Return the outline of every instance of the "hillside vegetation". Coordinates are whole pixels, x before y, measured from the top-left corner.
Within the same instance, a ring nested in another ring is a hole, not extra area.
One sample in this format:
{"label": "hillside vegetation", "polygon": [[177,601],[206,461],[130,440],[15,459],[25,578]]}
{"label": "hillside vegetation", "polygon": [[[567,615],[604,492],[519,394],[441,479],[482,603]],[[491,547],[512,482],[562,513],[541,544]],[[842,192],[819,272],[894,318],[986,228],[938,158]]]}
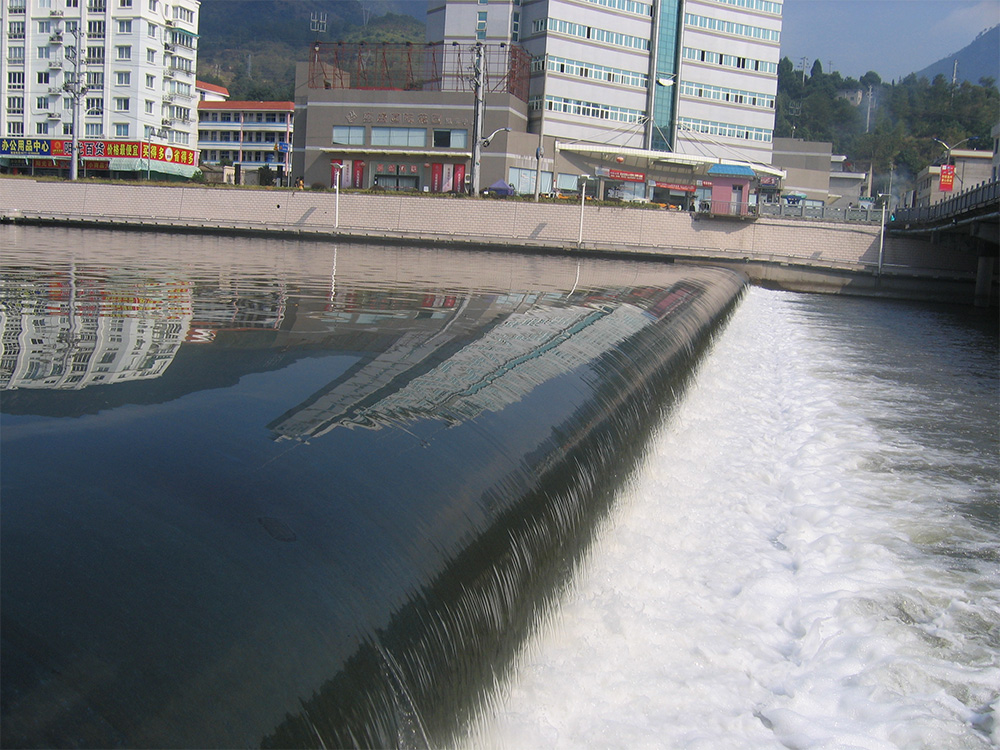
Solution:
{"label": "hillside vegetation", "polygon": [[[933,81],[911,74],[898,83],[884,83],[876,72],[868,72],[859,80],[841,77],[837,72],[826,74],[817,60],[808,75],[795,69],[787,57],[780,62],[775,130],[775,136],[832,142],[834,153],[847,155],[858,171],[866,171],[871,164],[876,177],[875,191],[886,191],[890,169],[894,172],[894,185],[904,187],[922,169],[943,155],[944,149],[934,138],[954,146],[992,150],[990,131],[1000,116],[1000,94],[992,78],[981,79],[979,84],[964,82],[954,85],[939,74]],[[852,105],[845,96],[860,91],[864,97],[859,106]]]}
{"label": "hillside vegetation", "polygon": [[[394,13],[375,16],[369,8],[371,4],[347,0],[203,0],[201,4],[198,79],[227,87],[233,100],[293,100],[295,63],[307,60],[309,45],[315,41],[424,42],[424,24],[411,16]],[[377,7],[393,7],[380,2]]]}

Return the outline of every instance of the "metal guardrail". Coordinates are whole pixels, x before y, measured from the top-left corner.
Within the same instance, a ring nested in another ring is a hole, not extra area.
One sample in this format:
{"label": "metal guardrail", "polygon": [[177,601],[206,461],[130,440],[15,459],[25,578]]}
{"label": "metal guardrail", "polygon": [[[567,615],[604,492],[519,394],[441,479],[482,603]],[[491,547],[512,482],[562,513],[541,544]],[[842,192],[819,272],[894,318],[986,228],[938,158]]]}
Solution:
{"label": "metal guardrail", "polygon": [[735,202],[711,200],[705,200],[697,203],[697,213],[706,214],[713,216],[724,216],[744,218],[756,218],[757,214],[757,206],[739,202]]}
{"label": "metal guardrail", "polygon": [[803,204],[795,205],[789,205],[782,203],[764,203],[757,206],[758,211],[760,216],[810,219],[831,222],[880,223],[882,219],[882,212],[880,208],[808,206]]}
{"label": "metal guardrail", "polygon": [[948,219],[967,213],[990,207],[997,209],[1000,204],[1000,181],[994,180],[973,187],[949,199],[930,206],[911,208],[897,208],[892,215],[892,223],[931,223]]}

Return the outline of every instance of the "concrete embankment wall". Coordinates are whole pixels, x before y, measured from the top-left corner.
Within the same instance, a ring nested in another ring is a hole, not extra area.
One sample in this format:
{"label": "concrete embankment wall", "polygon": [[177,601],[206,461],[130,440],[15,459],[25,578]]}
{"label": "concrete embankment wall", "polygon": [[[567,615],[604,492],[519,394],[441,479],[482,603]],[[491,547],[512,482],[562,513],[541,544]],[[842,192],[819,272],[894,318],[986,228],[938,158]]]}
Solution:
{"label": "concrete embankment wall", "polygon": [[486,199],[476,200],[383,194],[335,193],[285,190],[247,190],[201,187],[169,187],[0,179],[0,219],[35,221],[71,221],[141,227],[178,227],[229,232],[258,232],[375,242],[390,241],[532,250],[602,252],[712,262],[739,267],[756,282],[795,289],[969,300],[977,266],[975,256],[945,252],[925,241],[885,236],[879,276],[880,227],[876,225],[808,221],[762,217],[754,221],[696,216],[682,212],[587,205],[581,213],[579,203],[558,204]]}

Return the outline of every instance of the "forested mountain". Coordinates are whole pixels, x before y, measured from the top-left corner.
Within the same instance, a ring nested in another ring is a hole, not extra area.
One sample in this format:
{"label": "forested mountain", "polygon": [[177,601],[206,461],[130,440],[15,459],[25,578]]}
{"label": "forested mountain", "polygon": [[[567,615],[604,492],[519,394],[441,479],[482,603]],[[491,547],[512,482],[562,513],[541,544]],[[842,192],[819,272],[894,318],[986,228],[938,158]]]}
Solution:
{"label": "forested mountain", "polygon": [[950,81],[956,72],[955,62],[957,62],[957,81],[979,82],[983,78],[998,76],[998,50],[1000,50],[1000,24],[980,33],[973,42],[961,50],[945,57],[922,70],[916,72],[917,77],[925,77],[931,81],[938,75],[943,75]]}
{"label": "forested mountain", "polygon": [[198,75],[199,80],[226,86],[233,100],[292,100],[295,63],[308,59],[309,44],[315,41],[424,42],[424,23],[409,14],[420,12],[421,4],[407,0],[201,0]]}

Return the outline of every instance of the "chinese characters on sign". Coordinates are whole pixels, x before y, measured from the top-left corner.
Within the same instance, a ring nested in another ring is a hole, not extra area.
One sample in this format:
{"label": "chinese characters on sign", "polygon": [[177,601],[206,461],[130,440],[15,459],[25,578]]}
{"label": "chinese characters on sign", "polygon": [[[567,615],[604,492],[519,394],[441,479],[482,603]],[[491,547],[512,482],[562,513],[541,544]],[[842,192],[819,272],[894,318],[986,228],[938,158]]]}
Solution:
{"label": "chinese characters on sign", "polygon": [[942,165],[940,168],[940,177],[939,190],[943,192],[948,192],[953,190],[955,174],[955,169],[954,165]]}
{"label": "chinese characters on sign", "polygon": [[419,174],[419,169],[417,164],[404,164],[376,163],[375,170],[376,174],[397,174],[401,175],[410,174]]}
{"label": "chinese characters on sign", "polygon": [[430,114],[422,112],[416,113],[407,112],[403,113],[379,111],[366,111],[359,114],[356,110],[351,110],[344,116],[349,125],[358,122],[369,124],[402,125],[425,125],[442,126],[440,125],[467,127],[471,124],[469,118],[451,117],[443,117],[438,114]]}
{"label": "chinese characters on sign", "polygon": [[53,143],[47,139],[4,138],[0,140],[0,155],[20,157],[36,157],[34,156],[47,157],[54,154],[51,149]]}
{"label": "chinese characters on sign", "polygon": [[[195,166],[196,162],[195,151],[146,142],[126,141],[104,141],[82,140],[79,144],[80,156],[87,159],[130,158],[143,159]],[[72,151],[72,142],[67,140],[6,138],[0,140],[0,155],[27,158],[46,158],[57,157],[68,158]]]}

